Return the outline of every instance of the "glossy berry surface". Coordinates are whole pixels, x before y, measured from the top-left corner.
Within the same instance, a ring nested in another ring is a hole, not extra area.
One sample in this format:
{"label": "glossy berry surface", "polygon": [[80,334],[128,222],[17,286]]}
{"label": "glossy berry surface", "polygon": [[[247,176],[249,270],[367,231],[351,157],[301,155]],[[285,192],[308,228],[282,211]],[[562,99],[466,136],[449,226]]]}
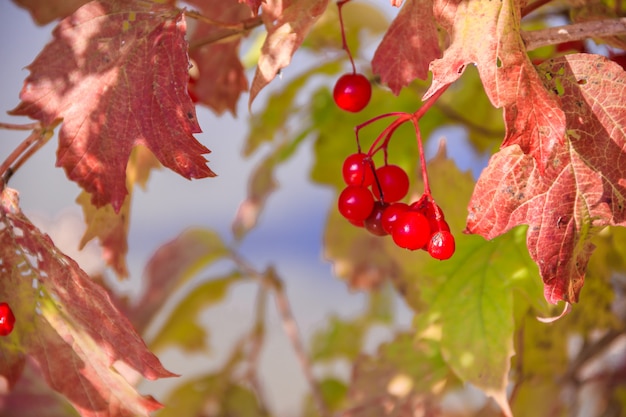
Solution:
{"label": "glossy berry surface", "polygon": [[342,172],[344,180],[347,185],[354,185],[367,187],[374,183],[374,174],[372,170],[372,166],[371,161],[367,155],[363,153],[356,153],[348,156],[345,160],[342,168]]}
{"label": "glossy berry surface", "polygon": [[5,301],[0,304],[0,336],[5,336],[9,335],[12,331],[14,327],[15,321],[15,317],[10,307]]}
{"label": "glossy berry surface", "polygon": [[397,219],[393,227],[392,237],[394,242],[400,247],[411,250],[415,250],[423,248],[428,241],[431,235],[428,221],[422,213],[411,210],[399,214]]}
{"label": "glossy berry surface", "polygon": [[358,112],[367,106],[370,100],[372,91],[370,82],[364,75],[356,73],[349,73],[341,76],[337,81],[334,88],[333,95],[334,100],[338,107],[346,111],[353,112]]}
{"label": "glossy berry surface", "polygon": [[379,236],[384,236],[389,233],[383,228],[382,221],[383,214],[388,205],[388,204],[378,201],[376,201],[372,210],[370,214],[364,222],[364,225],[367,230],[374,235]]}
{"label": "glossy berry surface", "polygon": [[374,198],[368,188],[357,186],[348,186],[340,193],[338,200],[338,208],[340,213],[347,219],[351,221],[361,221],[366,219],[370,214],[374,206]]}
{"label": "glossy berry surface", "polygon": [[390,204],[384,211],[382,215],[381,221],[383,229],[389,234],[393,233],[393,228],[399,214],[409,210],[409,206],[405,203],[401,202],[396,202]]}
{"label": "glossy berry surface", "polygon": [[[405,171],[397,165],[386,165],[376,169],[376,176],[379,182],[372,185],[372,190],[377,199],[381,199],[388,203],[399,201],[407,195],[409,188],[409,178]],[[382,198],[380,194],[379,184],[382,191]]]}
{"label": "glossy berry surface", "polygon": [[428,251],[431,256],[436,259],[443,260],[449,259],[453,255],[455,251],[455,241],[453,235],[449,231],[440,231],[433,234],[428,245]]}

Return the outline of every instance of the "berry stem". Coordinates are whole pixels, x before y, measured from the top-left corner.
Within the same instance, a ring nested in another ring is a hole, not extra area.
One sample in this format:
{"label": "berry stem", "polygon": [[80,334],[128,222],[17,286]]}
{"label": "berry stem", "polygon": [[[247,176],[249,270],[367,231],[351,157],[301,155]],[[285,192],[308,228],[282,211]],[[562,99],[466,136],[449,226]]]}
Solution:
{"label": "berry stem", "polygon": [[361,152],[361,149],[359,135],[359,131],[363,128],[377,121],[387,117],[400,116],[406,115],[406,113],[400,112],[393,112],[389,113],[383,114],[370,119],[363,123],[356,126],[355,128],[355,132],[357,144],[358,151]]}
{"label": "berry stem", "polygon": [[413,114],[413,117],[417,122],[433,105],[443,94],[448,88],[452,84],[445,84],[440,88],[431,96],[427,99],[421,107]]}
{"label": "berry stem", "polygon": [[420,166],[423,180],[424,184],[424,194],[427,198],[432,199],[431,189],[430,189],[428,176],[426,164],[426,159],[424,153],[423,145],[418,121],[415,118],[411,119],[413,123],[415,128],[416,136],[418,147],[418,151],[420,159]]}
{"label": "berry stem", "polygon": [[340,0],[337,1],[339,21],[340,23],[340,27],[342,42],[342,47],[346,52],[350,61],[352,68],[353,74],[356,74],[356,67],[350,50],[347,44],[345,33],[344,24],[342,14],[342,7],[351,0]]}
{"label": "berry stem", "polygon": [[445,92],[451,84],[446,84],[438,89],[433,95],[429,97],[419,109],[412,115],[411,120],[414,125],[415,129],[421,168],[424,185],[424,193],[428,198],[432,198],[431,190],[429,184],[427,169],[420,128],[419,127],[419,121],[421,118]]}

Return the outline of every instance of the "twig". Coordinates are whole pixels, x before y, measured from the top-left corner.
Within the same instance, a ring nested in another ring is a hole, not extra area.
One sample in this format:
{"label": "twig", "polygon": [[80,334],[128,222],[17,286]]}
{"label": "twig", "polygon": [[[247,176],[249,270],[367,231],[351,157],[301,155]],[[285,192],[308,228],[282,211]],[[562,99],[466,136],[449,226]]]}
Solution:
{"label": "twig", "polygon": [[533,50],[543,46],[553,45],[575,40],[580,40],[588,38],[599,38],[626,34],[626,18],[618,18],[616,19],[607,19],[577,23],[533,31],[528,32],[522,31],[521,35],[528,50]]}
{"label": "twig", "polygon": [[26,124],[14,124],[10,123],[0,122],[0,128],[10,130],[34,130],[40,128],[41,128],[41,124],[39,122],[35,122]]}
{"label": "twig", "polygon": [[262,16],[257,16],[232,25],[229,27],[225,27],[221,30],[216,31],[204,38],[195,40],[189,44],[189,50],[192,51],[206,45],[221,42],[227,42],[246,35],[253,29],[263,24]]}
{"label": "twig", "polygon": [[599,355],[619,337],[624,334],[624,329],[620,329],[618,330],[610,330],[599,339],[593,343],[584,346],[565,372],[560,379],[561,382],[570,382],[579,383],[578,374],[581,369],[592,359]]}
{"label": "twig", "polygon": [[265,315],[267,300],[267,289],[263,286],[259,286],[259,290],[257,294],[255,321],[248,337],[250,345],[250,351],[248,355],[248,361],[249,365],[245,376],[251,385],[256,394],[260,406],[264,414],[268,414],[265,398],[264,391],[258,379],[258,372],[260,356],[265,337]]}
{"label": "twig", "polygon": [[525,6],[521,11],[521,15],[522,17],[526,16],[534,11],[540,7],[551,2],[553,0],[537,0]]}
{"label": "twig", "polygon": [[321,391],[312,371],[312,364],[306,352],[299,333],[297,325],[288,300],[283,288],[282,283],[275,270],[271,267],[264,273],[260,273],[250,265],[241,257],[233,252],[230,257],[239,267],[246,274],[256,279],[265,287],[272,290],[274,294],[278,311],[281,317],[283,328],[290,341],[309,386],[313,400],[319,413],[323,417],[331,417],[322,395]]}
{"label": "twig", "polygon": [[324,417],[329,417],[330,415],[316,380],[312,371],[312,365],[303,345],[289,302],[285,293],[281,282],[273,268],[270,268],[265,275],[266,279],[271,282],[271,286],[274,292],[277,308],[281,317],[284,330],[290,341],[300,363],[303,372],[310,386],[312,396],[315,404],[320,415]]}
{"label": "twig", "polygon": [[19,144],[7,158],[0,165],[0,190],[2,190],[12,176],[28,159],[31,156],[47,142],[52,136],[53,131],[45,129],[35,129],[23,142]]}

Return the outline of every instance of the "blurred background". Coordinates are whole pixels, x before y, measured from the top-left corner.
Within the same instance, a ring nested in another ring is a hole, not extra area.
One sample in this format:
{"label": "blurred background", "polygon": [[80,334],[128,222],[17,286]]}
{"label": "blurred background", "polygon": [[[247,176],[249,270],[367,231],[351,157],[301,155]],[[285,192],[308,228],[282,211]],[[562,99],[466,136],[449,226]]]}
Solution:
{"label": "blurred background", "polygon": [[[141,291],[143,267],[157,248],[190,227],[205,227],[218,231],[226,242],[233,242],[230,226],[239,205],[246,195],[248,176],[264,154],[260,151],[247,160],[242,157],[243,140],[248,133],[248,98],[245,94],[241,101],[237,119],[228,114],[218,118],[208,109],[199,106],[196,115],[204,132],[195,137],[212,151],[208,156],[210,168],[219,176],[202,180],[188,181],[168,170],[153,171],[146,190],[137,189],[133,196],[129,237],[128,264],[131,277],[119,283],[111,273],[108,281],[122,294],[133,298]],[[364,294],[349,291],[344,282],[333,277],[331,265],[322,258],[322,238],[328,209],[335,204],[333,191],[310,183],[312,145],[310,140],[301,146],[294,157],[277,169],[276,174],[280,189],[269,198],[258,226],[248,234],[240,246],[240,253],[260,271],[273,264],[285,282],[285,289],[306,344],[313,332],[325,323],[329,313],[349,317],[363,310]],[[89,273],[101,271],[103,267],[98,246],[93,241],[80,253],[77,246],[85,229],[81,210],[75,202],[80,190],[76,184],[67,180],[63,170],[55,167],[56,136],[30,159],[12,178],[9,185],[19,191],[23,211],[35,224],[50,235],[55,243]],[[200,355],[187,355],[173,349],[160,356],[166,368],[183,377],[143,384],[140,390],[161,400],[171,387],[208,369],[216,368],[223,362],[236,339],[249,328],[253,320],[256,285],[234,285],[226,302],[205,311],[201,317],[209,330],[211,350]],[[28,74],[27,66],[50,39],[54,24],[36,27],[27,12],[7,0],[0,3],[0,114],[0,121],[12,123],[29,123],[28,119],[8,116],[6,112],[17,106],[23,81]],[[270,324],[261,361],[261,373],[269,403],[280,415],[293,415],[298,410],[307,387],[293,350],[283,331],[275,309],[268,309]],[[471,146],[466,146],[460,129],[435,132],[453,142],[449,153],[462,170],[471,169],[477,176],[488,157],[476,154]],[[308,65],[306,54],[295,54],[292,65],[263,92],[252,107],[253,113],[273,88],[277,88]],[[0,133],[0,158],[4,159],[29,133],[2,129]],[[399,302],[395,307],[397,327],[409,328],[412,314]],[[373,349],[390,334],[390,328],[374,328],[366,348]],[[348,363],[333,364],[333,372],[347,376],[350,368]],[[207,272],[199,275],[200,279],[229,269],[218,263]],[[430,140],[427,153],[430,157],[434,154],[438,141]],[[166,309],[173,307],[182,294],[170,298]],[[396,10],[385,4],[391,20]]]}

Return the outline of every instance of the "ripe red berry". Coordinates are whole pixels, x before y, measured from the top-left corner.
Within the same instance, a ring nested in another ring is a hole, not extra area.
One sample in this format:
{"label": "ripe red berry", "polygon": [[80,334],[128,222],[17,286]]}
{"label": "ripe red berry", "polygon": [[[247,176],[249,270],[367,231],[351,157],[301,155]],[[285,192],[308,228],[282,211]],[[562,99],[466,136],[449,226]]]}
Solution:
{"label": "ripe red berry", "polygon": [[369,189],[363,187],[350,185],[343,190],[339,196],[338,201],[338,208],[340,213],[347,219],[351,221],[358,221],[365,220],[371,212],[374,206],[374,199]]}
{"label": "ripe red berry", "polygon": [[376,201],[373,208],[371,213],[365,220],[364,224],[366,229],[371,233],[377,236],[384,236],[389,233],[383,228],[382,221],[382,217],[384,212],[388,205],[388,204],[378,201]]}
{"label": "ripe red berry", "polygon": [[393,228],[399,214],[408,210],[409,210],[409,206],[405,203],[401,202],[394,202],[389,205],[384,211],[382,215],[381,221],[383,229],[389,234],[393,233]]}
{"label": "ripe red berry", "polygon": [[371,85],[369,81],[364,75],[356,73],[349,73],[341,76],[337,81],[334,88],[333,95],[334,100],[338,107],[344,110],[352,112],[358,112],[365,108],[369,102],[371,97]]}
{"label": "ripe red berry", "polygon": [[15,321],[15,317],[10,307],[5,301],[0,304],[0,336],[5,336],[9,335],[12,331],[14,327]]}
{"label": "ripe red berry", "polygon": [[416,211],[409,210],[399,214],[397,219],[393,226],[392,237],[394,241],[398,246],[411,250],[421,249],[428,241],[431,235],[428,222],[424,215]]}
{"label": "ripe red berry", "polygon": [[[409,188],[409,178],[405,171],[397,165],[386,165],[376,169],[375,173],[379,183],[374,182],[372,185],[372,190],[377,199],[381,199],[388,203],[399,201],[407,195]],[[383,194],[381,198],[379,184]]]}
{"label": "ripe red berry", "polygon": [[355,185],[365,187],[370,186],[374,181],[374,174],[372,170],[372,166],[370,163],[370,159],[367,154],[361,153],[356,153],[350,155],[345,159],[342,170],[344,180],[347,185]]}
{"label": "ripe red berry", "polygon": [[455,251],[455,241],[453,235],[449,231],[440,231],[433,234],[428,245],[428,251],[431,256],[436,259],[443,260],[449,259],[453,255]]}
{"label": "ripe red berry", "polygon": [[[444,214],[440,207],[431,199],[425,200],[420,199],[416,202],[410,205],[411,209],[419,211],[427,218],[432,233],[445,230],[446,231],[450,231],[449,226],[445,220]],[[427,247],[423,248],[427,250]]]}

